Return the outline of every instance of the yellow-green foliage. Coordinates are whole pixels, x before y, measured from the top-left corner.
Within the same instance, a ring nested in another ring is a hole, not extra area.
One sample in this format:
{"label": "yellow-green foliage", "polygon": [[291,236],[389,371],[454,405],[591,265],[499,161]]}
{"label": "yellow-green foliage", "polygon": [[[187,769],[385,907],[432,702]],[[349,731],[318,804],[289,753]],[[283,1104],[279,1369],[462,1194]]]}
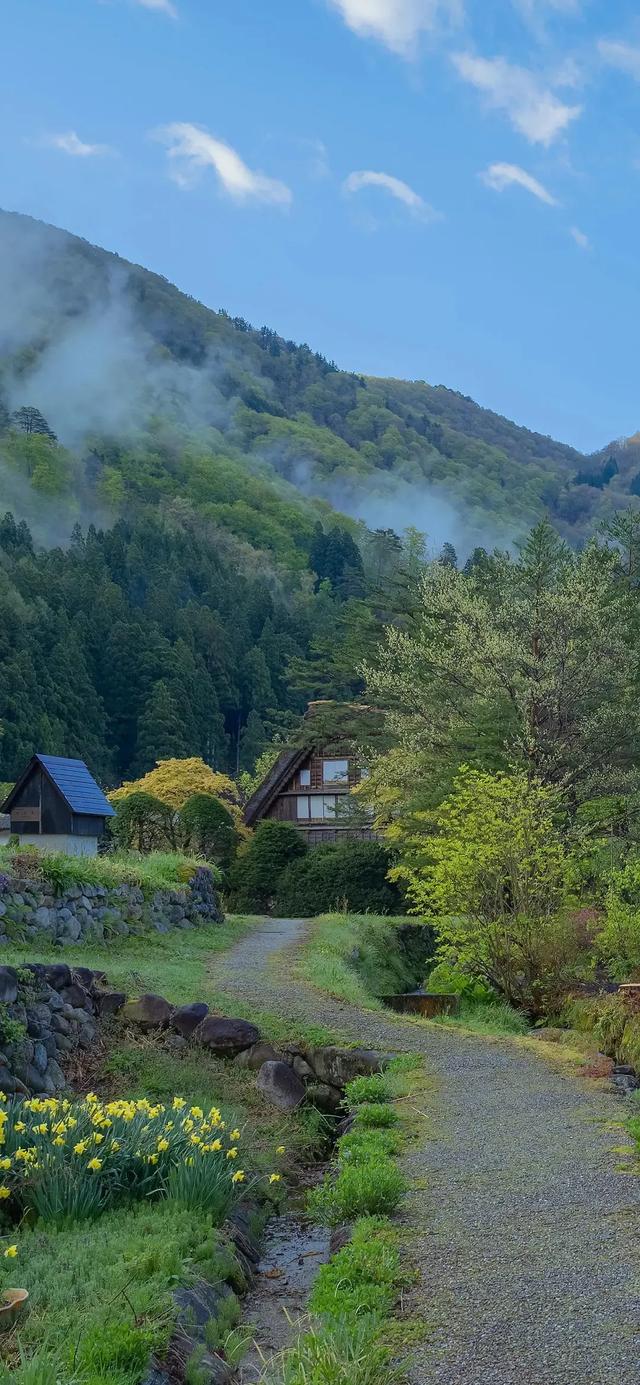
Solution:
{"label": "yellow-green foliage", "polygon": [[613,978],[620,981],[632,978],[640,971],[640,861],[631,860],[623,868],[612,872],[609,889],[605,902],[605,921],[596,941],[600,953],[607,962]]}
{"label": "yellow-green foliage", "polygon": [[126,884],[137,885],[147,893],[187,883],[203,863],[195,858],[169,852],[155,852],[143,857],[125,851],[97,857],[78,857],[56,852],[42,852],[35,848],[7,848],[0,848],[0,871],[9,874],[18,872],[23,877],[45,880],[59,894],[73,884],[96,884],[111,888]]}
{"label": "yellow-green foliage", "polygon": [[412,866],[397,869],[407,880],[415,910],[434,916],[440,943],[439,956],[486,980],[512,1002],[535,1010],[543,992],[553,986],[560,971],[574,960],[575,946],[569,921],[558,916],[566,896],[568,859],[553,815],[558,809],[557,793],[520,772],[488,774],[463,767],[457,776],[451,793],[434,813],[421,815],[423,832],[412,843]]}
{"label": "yellow-green foliage", "polygon": [[115,806],[132,793],[147,793],[178,812],[190,798],[197,794],[208,794],[220,799],[233,817],[237,830],[245,834],[237,787],[229,777],[213,770],[199,756],[181,759],[177,758],[158,761],[154,769],[138,780],[127,782],[108,796]]}

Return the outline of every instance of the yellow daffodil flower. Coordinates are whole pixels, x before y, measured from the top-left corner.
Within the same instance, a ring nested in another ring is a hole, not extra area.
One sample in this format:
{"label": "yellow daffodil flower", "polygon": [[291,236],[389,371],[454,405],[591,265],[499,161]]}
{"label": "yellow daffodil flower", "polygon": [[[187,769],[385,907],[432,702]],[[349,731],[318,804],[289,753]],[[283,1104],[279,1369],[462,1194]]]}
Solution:
{"label": "yellow daffodil flower", "polygon": [[285,1146],[281,1145],[276,1148],[276,1154],[281,1155],[285,1154]]}
{"label": "yellow daffodil flower", "polygon": [[99,1171],[102,1167],[102,1162],[98,1157],[93,1157],[87,1164],[87,1168],[93,1172]]}
{"label": "yellow daffodil flower", "polygon": [[233,1147],[228,1150],[226,1155],[227,1159],[234,1160],[237,1156],[238,1152],[237,1148]]}
{"label": "yellow daffodil flower", "polygon": [[241,1131],[237,1128],[231,1132],[229,1137],[233,1142],[241,1140]]}
{"label": "yellow daffodil flower", "polygon": [[245,1180],[245,1174],[243,1170],[237,1170],[232,1176],[231,1181],[235,1184],[239,1183]]}
{"label": "yellow daffodil flower", "polygon": [[0,1185],[0,1199],[8,1199],[11,1195],[11,1190],[5,1185]]}
{"label": "yellow daffodil flower", "polygon": [[4,1254],[4,1258],[15,1258],[18,1253],[18,1248],[15,1244],[10,1246],[5,1249]]}
{"label": "yellow daffodil flower", "polygon": [[163,1137],[158,1140],[158,1148],[159,1152],[164,1152],[169,1149],[169,1141]]}
{"label": "yellow daffodil flower", "polygon": [[279,1182],[281,1179],[281,1175],[277,1173],[272,1173],[269,1177],[269,1183],[272,1184]]}

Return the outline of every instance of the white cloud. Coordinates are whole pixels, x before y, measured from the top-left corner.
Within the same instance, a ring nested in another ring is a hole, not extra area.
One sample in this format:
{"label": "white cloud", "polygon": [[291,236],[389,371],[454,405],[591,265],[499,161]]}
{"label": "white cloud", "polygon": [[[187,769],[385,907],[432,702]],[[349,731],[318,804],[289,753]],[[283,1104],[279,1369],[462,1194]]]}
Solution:
{"label": "white cloud", "polygon": [[168,157],[171,163],[171,177],[182,187],[192,186],[200,169],[213,168],[226,193],[237,202],[252,200],[288,205],[292,200],[291,190],[282,182],[250,169],[233,148],[212,136],[207,130],[189,123],[172,123],[153,132],[153,136],[167,145]]}
{"label": "white cloud", "polygon": [[463,18],[463,0],[327,0],[339,12],[350,29],[361,36],[379,40],[392,50],[404,56],[410,56],[412,48],[422,33],[435,30],[441,23],[457,23]]}
{"label": "white cloud", "polygon": [[598,47],[599,53],[606,63],[616,68],[637,81],[640,81],[640,47],[629,44],[621,40],[603,40],[599,40]]}
{"label": "white cloud", "polygon": [[101,144],[92,144],[82,141],[74,130],[58,134],[51,134],[44,137],[43,143],[50,147],[57,149],[73,157],[86,158],[105,155],[113,152],[109,145]]}
{"label": "white cloud", "polygon": [[144,8],[155,11],[164,13],[170,17],[176,19],[177,17],[177,10],[171,0],[134,0],[134,2]]}
{"label": "white cloud", "polygon": [[489,187],[499,192],[510,186],[515,185],[522,187],[539,200],[551,206],[558,205],[557,199],[534,177],[517,165],[505,163],[495,163],[479,175],[483,182]]}
{"label": "white cloud", "polygon": [[383,189],[410,209],[410,211],[425,221],[432,221],[440,219],[440,215],[412,188],[405,182],[387,173],[367,170],[351,172],[343,183],[343,188],[346,192],[355,193],[366,187],[378,187]]}
{"label": "white cloud", "polygon": [[579,247],[584,250],[587,250],[591,248],[591,243],[588,236],[580,228],[573,226],[569,229],[569,233]]}
{"label": "white cloud", "polygon": [[505,111],[512,125],[531,142],[549,146],[580,113],[581,107],[566,105],[529,70],[510,64],[503,58],[486,59],[469,53],[453,54],[453,61],[460,76],[485,95],[490,105]]}

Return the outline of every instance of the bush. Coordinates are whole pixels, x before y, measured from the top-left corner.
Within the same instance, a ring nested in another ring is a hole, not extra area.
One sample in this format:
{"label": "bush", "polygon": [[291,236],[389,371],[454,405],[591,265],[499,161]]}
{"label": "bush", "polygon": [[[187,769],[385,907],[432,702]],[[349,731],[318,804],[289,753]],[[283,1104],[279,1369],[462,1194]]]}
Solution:
{"label": "bush", "polygon": [[628,862],[623,869],[613,872],[605,904],[605,915],[604,922],[596,938],[596,945],[600,955],[606,963],[610,974],[614,980],[622,981],[635,977],[636,973],[640,974],[640,862],[633,860]]}
{"label": "bush", "polygon": [[230,875],[230,906],[237,912],[261,912],[271,909],[281,876],[290,863],[306,855],[307,847],[300,833],[292,824],[275,820],[264,819],[258,826],[252,837],[236,858]]}
{"label": "bush", "polygon": [[384,1128],[362,1129],[354,1128],[341,1138],[338,1149],[338,1160],[340,1164],[344,1163],[361,1164],[371,1160],[376,1161],[383,1158],[390,1158],[400,1150],[400,1138],[397,1130]]}
{"label": "bush", "polygon": [[279,881],[276,896],[276,910],[282,916],[310,916],[336,910],[344,910],[362,914],[400,914],[403,910],[403,898],[399,888],[386,878],[391,862],[387,850],[377,842],[352,840],[347,843],[314,847],[303,858],[290,864]]}

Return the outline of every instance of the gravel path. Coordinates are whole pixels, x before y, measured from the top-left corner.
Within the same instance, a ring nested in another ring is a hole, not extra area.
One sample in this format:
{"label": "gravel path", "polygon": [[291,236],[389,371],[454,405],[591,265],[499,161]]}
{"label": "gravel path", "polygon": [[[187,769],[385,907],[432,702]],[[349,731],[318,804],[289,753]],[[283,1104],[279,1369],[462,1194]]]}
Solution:
{"label": "gravel path", "polygon": [[[640,1182],[618,1171],[611,1147],[624,1142],[624,1132],[605,1128],[623,1114],[622,1099],[565,1074],[508,1041],[492,1042],[437,1028],[419,1027],[327,998],[295,980],[290,963],[308,926],[294,920],[270,921],[213,964],[216,985],[264,1009],[333,1027],[368,1046],[424,1052],[436,1088],[432,1103],[432,1137],[405,1160],[409,1178],[424,1186],[412,1193],[403,1218],[421,1278],[414,1306],[431,1327],[424,1345],[418,1347],[410,1376],[412,1385],[633,1385],[640,1380],[640,1285],[639,1280]],[[280,966],[264,966],[283,950]]]}

